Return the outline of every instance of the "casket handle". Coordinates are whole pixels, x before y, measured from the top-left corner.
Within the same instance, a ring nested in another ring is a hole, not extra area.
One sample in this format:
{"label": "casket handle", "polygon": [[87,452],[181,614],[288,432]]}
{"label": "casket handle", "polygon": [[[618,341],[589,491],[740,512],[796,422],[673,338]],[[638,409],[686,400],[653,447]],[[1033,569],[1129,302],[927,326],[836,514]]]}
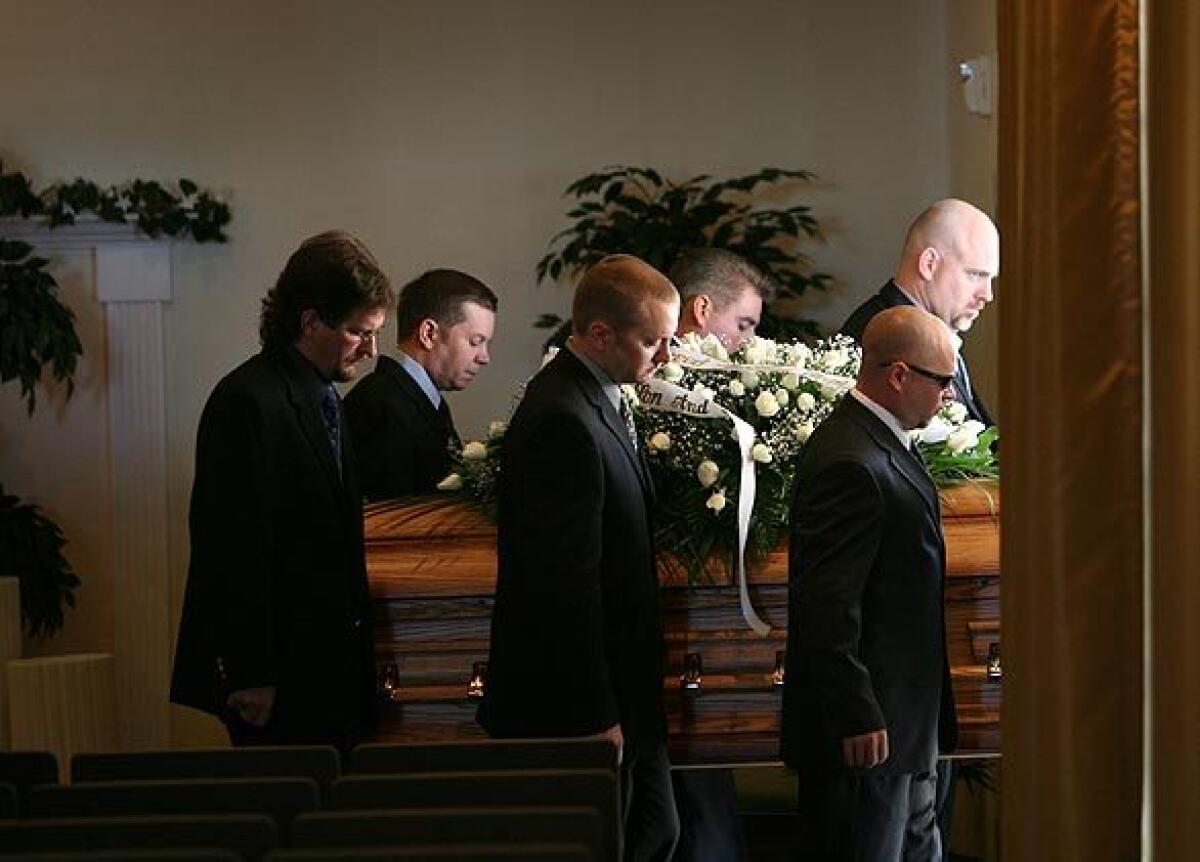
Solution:
{"label": "casket handle", "polygon": [[989,681],[998,681],[1002,679],[1003,674],[999,642],[993,642],[990,646],[986,666],[986,676]]}
{"label": "casket handle", "polygon": [[379,667],[377,681],[377,692],[382,699],[394,702],[400,700],[398,669],[395,663],[389,662],[383,664]]}
{"label": "casket handle", "polygon": [[684,654],[684,671],[680,678],[680,685],[685,691],[694,692],[699,691],[702,686],[702,659],[700,653],[691,652]]}
{"label": "casket handle", "polygon": [[467,686],[467,697],[473,699],[479,699],[484,696],[484,692],[487,669],[487,662],[483,661],[477,661],[472,663],[471,674]]}
{"label": "casket handle", "polygon": [[775,657],[774,667],[770,677],[772,685],[778,687],[783,687],[785,680],[785,650],[776,650]]}

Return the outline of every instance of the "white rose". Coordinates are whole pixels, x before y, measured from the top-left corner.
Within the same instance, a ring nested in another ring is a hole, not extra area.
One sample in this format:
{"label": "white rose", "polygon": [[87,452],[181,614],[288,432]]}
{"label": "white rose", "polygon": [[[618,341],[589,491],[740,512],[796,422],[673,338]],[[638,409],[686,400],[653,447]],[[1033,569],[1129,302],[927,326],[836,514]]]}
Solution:
{"label": "white rose", "polygon": [[741,373],[741,381],[747,389],[753,389],[758,387],[760,382],[758,374],[750,369]]}
{"label": "white rose", "polygon": [[788,390],[794,390],[798,388],[800,384],[800,379],[797,373],[789,372],[784,374],[781,382],[783,387]]}
{"label": "white rose", "polygon": [[942,407],[942,412],[947,420],[955,425],[960,424],[967,418],[967,408],[961,403],[957,401],[949,401]]}
{"label": "white rose", "polygon": [[704,337],[700,345],[700,349],[703,354],[720,361],[728,361],[728,354],[724,346],[716,336],[710,334]]}
{"label": "white rose", "polygon": [[746,389],[743,383],[739,379],[734,379],[729,381],[727,388],[730,394],[735,397],[742,397],[745,393]]}
{"label": "white rose", "polygon": [[837,368],[846,364],[849,360],[849,356],[846,350],[841,348],[837,348],[828,352],[825,356],[823,363],[827,369]]}
{"label": "white rose", "polygon": [[940,417],[934,416],[924,428],[914,432],[916,438],[922,442],[929,444],[936,444],[946,440],[954,429],[952,425]]}
{"label": "white rose", "polygon": [[762,443],[757,443],[753,445],[750,453],[753,460],[759,463],[770,463],[773,459],[773,453],[769,447]]}
{"label": "white rose", "polygon": [[807,412],[815,408],[816,404],[816,399],[811,393],[805,392],[801,392],[797,397],[796,405],[799,410]]}
{"label": "white rose", "polygon": [[767,353],[764,340],[758,337],[754,337],[743,345],[744,359],[749,364],[760,364],[766,361],[766,357]]}
{"label": "white rose", "polygon": [[496,420],[489,423],[488,428],[488,438],[492,440],[498,439],[504,435],[507,429],[507,421]]}
{"label": "white rose", "polygon": [[664,380],[673,383],[677,383],[684,377],[684,370],[682,366],[674,362],[667,362],[662,367],[661,374]]}
{"label": "white rose", "polygon": [[462,456],[464,460],[473,461],[478,461],[486,459],[488,452],[487,447],[484,443],[477,441],[470,441],[464,445],[462,452]]}
{"label": "white rose", "polygon": [[962,428],[977,436],[985,430],[985,425],[981,422],[977,420],[969,420],[962,424]]}
{"label": "white rose", "polygon": [[693,393],[700,398],[706,401],[714,399],[713,398],[716,392],[700,383],[698,383],[693,386]]}
{"label": "white rose", "polygon": [[956,455],[973,448],[978,444],[978,433],[973,433],[967,423],[950,433],[946,439],[946,448],[952,454]]}
{"label": "white rose", "polygon": [[719,489],[710,496],[706,502],[705,506],[715,514],[719,514],[726,505],[726,498],[723,490]]}
{"label": "white rose", "polygon": [[698,465],[696,473],[698,480],[702,486],[706,488],[711,486],[718,480],[720,471],[718,465],[710,460],[705,460]]}
{"label": "white rose", "polygon": [[460,474],[452,472],[439,482],[436,486],[438,490],[445,491],[457,491],[462,489],[463,483]]}
{"label": "white rose", "polygon": [[648,443],[651,449],[658,451],[665,451],[669,449],[671,445],[671,437],[665,432],[660,431],[653,434],[649,439]]}
{"label": "white rose", "polygon": [[790,399],[790,394],[786,389],[780,388],[775,391],[774,395],[780,407],[786,407]]}
{"label": "white rose", "polygon": [[810,420],[796,425],[794,429],[794,434],[797,440],[801,442],[807,442],[814,430],[814,425]]}
{"label": "white rose", "polygon": [[765,418],[770,418],[779,412],[780,406],[774,394],[769,391],[764,391],[759,394],[754,403],[755,408],[759,415]]}

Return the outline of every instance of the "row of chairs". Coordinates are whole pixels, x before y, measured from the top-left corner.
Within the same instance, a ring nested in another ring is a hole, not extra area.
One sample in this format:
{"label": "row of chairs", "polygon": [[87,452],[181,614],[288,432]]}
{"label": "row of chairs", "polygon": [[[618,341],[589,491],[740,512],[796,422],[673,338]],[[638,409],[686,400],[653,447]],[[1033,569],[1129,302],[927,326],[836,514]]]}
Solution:
{"label": "row of chairs", "polygon": [[10,785],[0,796],[0,810],[21,819],[0,820],[0,861],[9,847],[27,859],[34,852],[106,854],[150,845],[176,848],[174,858],[185,848],[221,848],[243,859],[330,859],[367,858],[616,860],[619,855],[618,786],[615,749],[600,740],[475,740],[417,745],[367,745],[355,750],[344,765],[332,747],[259,748],[76,755],[71,762],[72,785],[56,786],[57,764],[50,758],[0,753],[0,781]]}

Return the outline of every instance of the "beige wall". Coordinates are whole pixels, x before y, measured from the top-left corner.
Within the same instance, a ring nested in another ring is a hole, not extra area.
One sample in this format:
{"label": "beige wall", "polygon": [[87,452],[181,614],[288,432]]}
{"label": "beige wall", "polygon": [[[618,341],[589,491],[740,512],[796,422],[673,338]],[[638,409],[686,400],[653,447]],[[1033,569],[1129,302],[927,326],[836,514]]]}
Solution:
{"label": "beige wall", "polygon": [[[926,203],[955,189],[967,196],[983,173],[950,153],[978,141],[960,133],[951,60],[959,54],[960,3],[943,0],[816,2],[509,2],[211,2],[200,4],[0,0],[0,115],[6,118],[0,158],[43,183],[80,174],[102,181],[185,176],[227,192],[235,214],[228,246],[178,245],[174,252],[174,296],[165,316],[172,573],[177,605],[187,554],[186,515],[195,428],[204,399],[217,379],[254,350],[258,300],[301,237],[334,225],[361,235],[399,282],[434,264],[473,271],[498,289],[503,303],[493,365],[474,389],[452,397],[457,418],[468,436],[508,409],[512,388],[535,368],[542,333],[529,326],[538,312],[565,310],[567,290],[533,284],[533,267],[566,212],[561,190],[581,174],[611,163],[649,164],[677,178],[700,172],[727,175],[773,165],[814,169],[822,179],[806,197],[827,229],[828,243],[812,250],[816,262],[839,280],[835,291],[810,303],[809,313],[833,328],[890,274],[904,223]],[[90,579],[62,643],[73,648],[103,647],[112,639],[106,603],[104,513],[80,501],[102,490],[103,421],[95,422],[93,396],[85,385],[76,403],[31,425],[13,410],[8,388],[0,434],[0,477],[59,517]],[[77,477],[64,475],[64,452],[89,464]],[[178,738],[195,739],[195,724],[177,724]],[[966,161],[981,165],[992,153],[983,149]]]}
{"label": "beige wall", "polygon": [[[952,83],[948,112],[950,171],[950,193],[971,202],[996,218],[997,117],[995,109],[1000,70],[995,66],[996,43],[996,0],[954,0],[946,4],[947,37],[950,62],[946,71]],[[964,352],[970,363],[973,384],[981,393],[998,422],[1001,413],[998,365],[999,307],[994,304],[979,317],[964,343]],[[989,117],[967,112],[957,71],[957,62],[990,55],[993,62],[993,112]],[[1013,238],[1002,237],[1001,259],[1003,264],[1004,244]]]}

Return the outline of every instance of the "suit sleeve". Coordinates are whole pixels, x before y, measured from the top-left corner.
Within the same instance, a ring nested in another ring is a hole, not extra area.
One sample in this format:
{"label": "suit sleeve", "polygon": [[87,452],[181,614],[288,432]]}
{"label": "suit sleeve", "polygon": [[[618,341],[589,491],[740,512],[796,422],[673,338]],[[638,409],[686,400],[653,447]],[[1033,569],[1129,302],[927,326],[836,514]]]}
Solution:
{"label": "suit sleeve", "polygon": [[521,544],[520,556],[528,565],[527,572],[540,615],[532,623],[543,630],[545,649],[553,651],[555,700],[568,720],[580,733],[600,731],[620,722],[605,645],[605,617],[602,593],[603,517],[605,486],[603,459],[596,442],[578,417],[563,412],[542,417],[524,442],[520,463],[514,466],[516,518],[521,527],[513,536]]}
{"label": "suit sleeve", "polygon": [[869,671],[860,658],[863,595],[881,545],[883,497],[874,477],[863,465],[851,462],[837,462],[809,477],[798,495],[792,526],[793,571],[798,572],[795,591],[801,655],[815,684],[826,731],[836,739],[885,728],[884,715],[874,691]]}
{"label": "suit sleeve", "polygon": [[207,606],[216,653],[224,662],[229,690],[278,684],[278,660],[275,647],[275,590],[272,547],[275,539],[270,510],[273,491],[270,481],[270,452],[265,444],[264,419],[258,403],[246,393],[226,393],[210,402],[202,419],[197,448],[197,483],[202,489],[195,500],[193,515],[193,542],[202,542],[203,567],[212,590]]}

